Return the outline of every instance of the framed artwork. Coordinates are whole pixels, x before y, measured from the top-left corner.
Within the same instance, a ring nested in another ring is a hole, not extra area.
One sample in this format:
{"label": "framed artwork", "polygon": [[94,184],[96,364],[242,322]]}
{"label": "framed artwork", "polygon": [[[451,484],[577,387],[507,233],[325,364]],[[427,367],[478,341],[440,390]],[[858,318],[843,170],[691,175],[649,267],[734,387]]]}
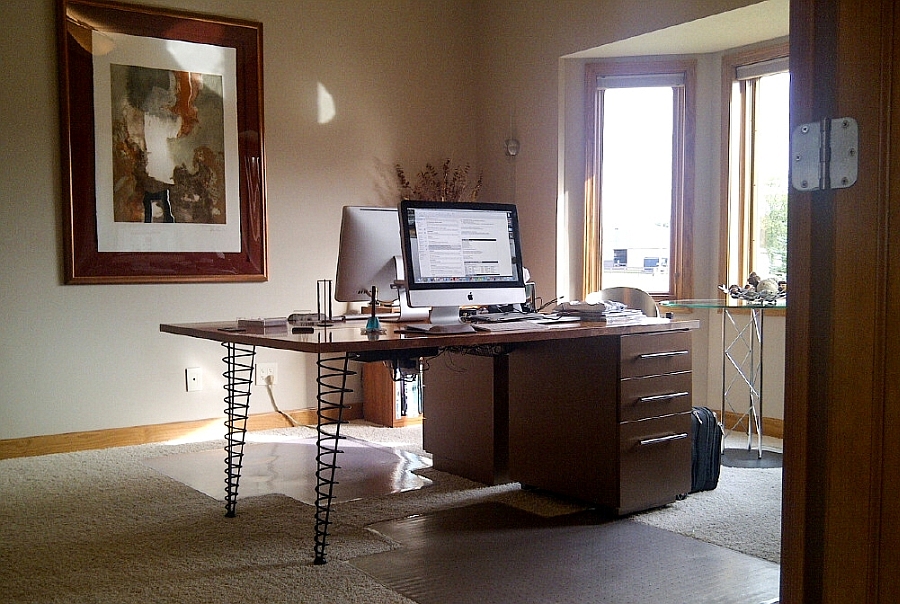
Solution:
{"label": "framed artwork", "polygon": [[95,0],[57,0],[59,53],[61,137],[64,206],[65,282],[69,284],[261,281],[267,280],[265,173],[263,142],[262,23]]}

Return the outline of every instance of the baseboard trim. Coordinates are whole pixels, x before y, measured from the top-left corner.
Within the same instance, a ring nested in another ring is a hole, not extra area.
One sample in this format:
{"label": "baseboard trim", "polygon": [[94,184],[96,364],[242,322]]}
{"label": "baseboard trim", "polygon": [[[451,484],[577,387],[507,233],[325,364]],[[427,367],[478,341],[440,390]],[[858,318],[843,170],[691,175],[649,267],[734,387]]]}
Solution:
{"label": "baseboard trim", "polygon": [[[762,417],[762,430],[764,436],[769,436],[774,438],[783,439],[784,433],[784,420],[782,419],[767,417]],[[737,413],[731,412],[725,412],[725,423],[729,428],[733,427],[737,430],[747,430],[747,418]]]}
{"label": "baseboard trim", "polygon": [[[68,453],[78,451],[145,444],[181,439],[224,423],[224,418],[213,418],[203,420],[59,434],[0,440],[0,459],[37,456],[58,453]],[[249,415],[247,422],[247,430],[254,431],[285,427],[293,425],[284,417],[276,412]],[[298,423],[304,425],[317,425],[316,409],[310,408],[289,411],[285,412]],[[351,404],[345,409],[343,414],[344,420],[362,419],[362,404]]]}
{"label": "baseboard trim", "polygon": [[[225,418],[213,418],[203,420],[59,434],[0,440],[0,459],[8,459],[113,447],[145,444],[180,439],[223,423]],[[291,426],[290,422],[281,415],[275,412],[250,415],[246,428],[251,431],[263,430]],[[784,425],[783,419],[763,417],[763,435],[783,439]],[[287,413],[297,422],[303,425],[313,425],[317,424],[315,408],[288,411]],[[344,419],[363,419],[362,404],[351,404],[344,411]],[[739,414],[726,411],[725,417],[727,425],[732,426],[739,420]],[[746,422],[736,427],[746,429]]]}

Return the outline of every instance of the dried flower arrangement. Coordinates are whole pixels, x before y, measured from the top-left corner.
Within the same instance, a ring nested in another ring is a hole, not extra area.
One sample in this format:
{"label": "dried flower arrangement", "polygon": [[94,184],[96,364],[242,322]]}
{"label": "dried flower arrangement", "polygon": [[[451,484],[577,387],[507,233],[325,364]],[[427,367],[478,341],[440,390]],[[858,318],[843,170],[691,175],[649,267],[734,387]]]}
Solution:
{"label": "dried flower arrangement", "polygon": [[429,201],[476,201],[482,185],[482,174],[478,176],[477,180],[470,188],[469,177],[470,167],[468,163],[463,166],[451,167],[451,160],[447,159],[438,170],[430,163],[426,163],[425,169],[417,173],[415,185],[411,183],[407,178],[400,163],[395,166],[402,198]]}

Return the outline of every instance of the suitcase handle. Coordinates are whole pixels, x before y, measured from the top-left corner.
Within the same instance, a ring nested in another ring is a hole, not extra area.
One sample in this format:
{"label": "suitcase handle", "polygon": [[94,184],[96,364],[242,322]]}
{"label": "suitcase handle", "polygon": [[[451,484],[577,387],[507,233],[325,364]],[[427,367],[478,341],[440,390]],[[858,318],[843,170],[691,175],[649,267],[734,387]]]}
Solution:
{"label": "suitcase handle", "polygon": [[677,351],[671,351],[652,353],[645,353],[638,355],[638,359],[646,359],[666,357],[671,357],[689,354],[689,350],[679,350]]}
{"label": "suitcase handle", "polygon": [[689,395],[689,392],[683,391],[681,392],[674,392],[666,394],[656,395],[651,396],[641,397],[636,401],[640,403],[653,402],[661,400],[666,400]]}
{"label": "suitcase handle", "polygon": [[640,446],[648,446],[670,442],[685,439],[689,436],[687,433],[680,433],[678,434],[672,434],[667,436],[654,438],[644,439],[640,440],[639,443]]}

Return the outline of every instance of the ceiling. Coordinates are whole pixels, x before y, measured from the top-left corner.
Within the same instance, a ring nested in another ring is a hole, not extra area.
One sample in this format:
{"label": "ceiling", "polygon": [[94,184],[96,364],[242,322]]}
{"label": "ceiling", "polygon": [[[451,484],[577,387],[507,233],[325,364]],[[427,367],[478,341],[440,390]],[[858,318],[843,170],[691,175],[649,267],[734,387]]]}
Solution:
{"label": "ceiling", "polygon": [[568,58],[601,58],[606,57],[712,53],[764,41],[789,36],[789,0],[766,0],[756,4],[622,40],[569,55]]}

